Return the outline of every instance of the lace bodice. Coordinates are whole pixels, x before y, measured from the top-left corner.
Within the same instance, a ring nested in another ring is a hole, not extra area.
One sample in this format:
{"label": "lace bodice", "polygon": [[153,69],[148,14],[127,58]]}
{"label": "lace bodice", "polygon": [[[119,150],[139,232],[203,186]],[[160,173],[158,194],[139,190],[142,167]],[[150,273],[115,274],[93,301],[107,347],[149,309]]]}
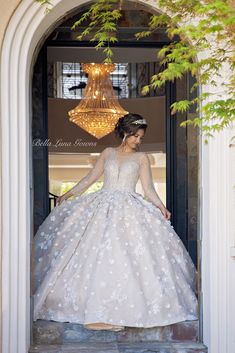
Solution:
{"label": "lace bodice", "polygon": [[107,147],[101,153],[95,165],[90,172],[73,187],[69,192],[72,195],[77,195],[83,192],[98,179],[104,172],[104,178],[103,189],[108,190],[126,190],[131,192],[135,192],[136,185],[139,177],[144,191],[144,196],[148,198],[151,202],[157,206],[161,205],[162,203],[156,191],[153,183],[150,162],[146,152],[121,153],[115,147]]}

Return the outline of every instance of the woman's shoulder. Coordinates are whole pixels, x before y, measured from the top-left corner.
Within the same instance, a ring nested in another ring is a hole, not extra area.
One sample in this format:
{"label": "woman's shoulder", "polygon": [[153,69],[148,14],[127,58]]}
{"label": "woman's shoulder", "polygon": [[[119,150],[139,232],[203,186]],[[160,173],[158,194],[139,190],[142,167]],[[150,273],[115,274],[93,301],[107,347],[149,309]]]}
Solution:
{"label": "woman's shoulder", "polygon": [[110,147],[112,146],[104,148],[102,152],[100,153],[105,157],[107,157],[113,152],[114,148],[115,147]]}
{"label": "woman's shoulder", "polygon": [[139,153],[139,157],[140,163],[149,163],[150,161],[147,153],[145,152],[141,152],[143,151],[139,152],[137,153]]}
{"label": "woman's shoulder", "polygon": [[[116,151],[116,147],[110,146],[103,149],[102,154],[107,157],[108,156],[112,153]],[[135,154],[135,155],[140,161],[142,160],[146,160],[148,157],[147,153],[142,151],[137,151]]]}
{"label": "woman's shoulder", "polygon": [[111,146],[107,147],[102,151],[107,154],[108,153],[113,152],[111,151],[115,150],[115,148]]}
{"label": "woman's shoulder", "polygon": [[142,151],[136,152],[140,155],[139,156],[143,157],[141,156],[147,156],[147,153]]}

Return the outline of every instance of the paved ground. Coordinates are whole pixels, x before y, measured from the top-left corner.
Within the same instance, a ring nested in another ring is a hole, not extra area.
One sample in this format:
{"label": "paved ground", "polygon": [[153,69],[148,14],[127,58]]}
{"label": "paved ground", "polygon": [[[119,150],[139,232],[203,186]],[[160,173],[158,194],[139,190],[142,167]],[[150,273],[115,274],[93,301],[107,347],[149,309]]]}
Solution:
{"label": "paved ground", "polygon": [[88,343],[71,344],[63,345],[36,345],[32,347],[29,351],[29,353],[91,353],[207,353],[207,347],[200,343],[186,342],[171,343],[157,342],[144,342],[126,343],[108,342],[104,343],[100,342],[92,342]]}

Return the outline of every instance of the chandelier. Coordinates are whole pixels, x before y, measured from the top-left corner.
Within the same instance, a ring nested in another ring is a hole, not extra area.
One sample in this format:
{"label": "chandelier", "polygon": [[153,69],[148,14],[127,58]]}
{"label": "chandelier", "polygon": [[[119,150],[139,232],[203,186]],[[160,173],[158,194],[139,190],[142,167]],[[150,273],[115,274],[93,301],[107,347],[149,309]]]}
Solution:
{"label": "chandelier", "polygon": [[83,98],[81,100],[78,106],[68,112],[69,120],[76,124],[90,134],[99,139],[112,132],[118,119],[128,113],[120,105],[113,89],[111,81],[108,74],[116,69],[114,64],[107,64],[87,63],[82,65],[83,70],[88,74],[88,79]]}

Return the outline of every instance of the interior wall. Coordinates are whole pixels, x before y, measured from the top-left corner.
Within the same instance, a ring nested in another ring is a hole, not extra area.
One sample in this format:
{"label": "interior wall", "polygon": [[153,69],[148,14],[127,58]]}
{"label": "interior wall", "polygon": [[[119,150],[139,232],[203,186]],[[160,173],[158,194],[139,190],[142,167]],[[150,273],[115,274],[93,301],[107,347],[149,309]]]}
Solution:
{"label": "interior wall", "polygon": [[[82,167],[74,168],[68,168],[70,167],[64,168],[58,167],[54,167],[49,169],[49,179],[52,180],[61,180],[65,182],[68,181],[72,181],[76,182],[82,178],[86,175],[87,175],[91,168],[80,168]],[[165,182],[165,168],[163,167],[159,167],[159,166],[156,168],[152,168],[152,172],[153,178],[158,180],[162,182]],[[99,178],[101,179],[99,180],[103,180],[103,176]]]}
{"label": "interior wall", "polygon": [[[99,140],[94,137],[82,129],[77,125],[69,121],[67,112],[79,104],[79,100],[70,99],[48,98],[48,126],[49,152],[77,153],[100,152],[107,146],[117,145],[121,142],[115,136],[113,132]],[[163,97],[123,99],[119,102],[127,111],[140,114],[144,116],[149,124],[146,133],[143,144],[140,149],[143,151],[165,151],[165,97]]]}
{"label": "interior wall", "polygon": [[[103,63],[105,58],[105,54],[101,51],[97,51],[94,47],[72,47],[62,46],[56,47],[47,47],[47,56],[48,62],[71,62],[90,63],[91,61],[97,63]],[[156,62],[158,59],[157,54],[160,49],[154,48],[141,48],[131,47],[133,48],[117,47],[119,48],[112,47],[113,56],[112,57],[113,62],[118,63],[131,63],[152,62]]]}

